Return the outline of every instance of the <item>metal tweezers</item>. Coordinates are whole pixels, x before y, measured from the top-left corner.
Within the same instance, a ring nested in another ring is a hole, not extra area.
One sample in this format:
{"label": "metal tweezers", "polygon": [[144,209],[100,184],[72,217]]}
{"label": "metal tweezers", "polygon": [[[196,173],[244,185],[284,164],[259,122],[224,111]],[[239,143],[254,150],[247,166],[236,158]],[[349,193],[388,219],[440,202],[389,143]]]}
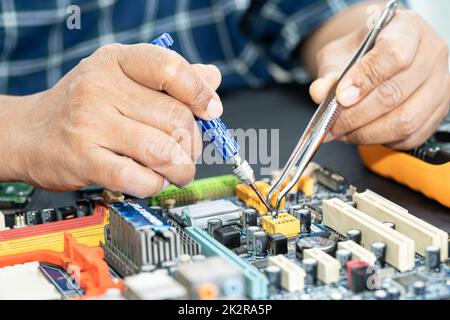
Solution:
{"label": "metal tweezers", "polygon": [[382,29],[388,25],[394,16],[398,5],[398,0],[393,0],[387,4],[379,19],[363,41],[356,53],[342,73],[314,114],[301,138],[293,151],[277,181],[273,184],[267,195],[267,202],[269,203],[275,193],[286,180],[292,171],[295,170],[295,174],[289,182],[278,194],[276,207],[272,215],[277,216],[279,211],[281,202],[284,198],[297,183],[309,163],[321,145],[340,114],[342,107],[338,104],[336,96],[336,90],[340,82],[352,67],[365,55],[374,47],[376,40]]}

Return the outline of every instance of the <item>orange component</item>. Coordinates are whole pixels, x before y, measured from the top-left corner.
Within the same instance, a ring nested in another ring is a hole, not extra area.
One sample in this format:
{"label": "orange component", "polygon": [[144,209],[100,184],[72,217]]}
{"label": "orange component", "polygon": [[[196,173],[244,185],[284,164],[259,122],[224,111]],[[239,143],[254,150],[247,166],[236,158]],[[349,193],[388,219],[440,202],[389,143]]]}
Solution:
{"label": "orange component", "polygon": [[309,176],[303,176],[298,180],[297,185],[297,190],[301,190],[305,196],[310,197],[314,194],[314,187],[315,181],[314,183],[314,178]]}
{"label": "orange component", "polygon": [[[253,190],[248,186],[244,184],[238,184],[236,187],[235,193],[238,198],[246,203],[247,206],[255,209],[261,214],[267,213],[267,209],[264,205],[259,199]],[[255,183],[258,188],[263,196],[266,197],[269,191],[270,187],[266,182],[258,181]],[[271,199],[270,204],[272,207],[276,207],[276,203],[279,192],[280,191],[276,191],[273,195]],[[283,199],[280,206],[280,209],[284,209],[285,204],[285,200]]]}
{"label": "orange component", "polygon": [[47,250],[43,250],[12,255],[8,256],[0,257],[0,267],[11,266],[35,261],[48,263],[60,266],[66,269],[69,274],[74,276],[86,294],[81,298],[91,298],[103,294],[107,289],[116,288],[123,290],[123,282],[114,280],[109,273],[109,268],[107,264],[104,260],[104,251],[100,248],[92,248],[82,244],[78,244],[75,238],[68,233],[64,233],[64,253]]}
{"label": "orange component", "polygon": [[359,146],[359,152],[363,161],[368,168],[374,172],[380,175],[394,180],[424,194],[428,197],[437,201],[450,208],[450,163],[442,165],[435,165],[427,163],[403,152],[396,151],[382,146]]}
{"label": "orange component", "polygon": [[217,286],[212,283],[203,283],[198,289],[198,295],[200,300],[210,300],[217,299],[218,295],[218,290]]}

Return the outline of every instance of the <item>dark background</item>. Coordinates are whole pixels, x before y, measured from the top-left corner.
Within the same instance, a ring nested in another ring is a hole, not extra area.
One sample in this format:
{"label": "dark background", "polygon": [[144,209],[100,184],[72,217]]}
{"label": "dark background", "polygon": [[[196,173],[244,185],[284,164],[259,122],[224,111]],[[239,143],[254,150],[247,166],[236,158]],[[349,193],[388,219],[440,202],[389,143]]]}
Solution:
{"label": "dark background", "polygon": [[[280,167],[284,165],[313,113],[315,108],[308,96],[306,87],[300,87],[296,85],[280,85],[258,90],[246,90],[222,95],[225,112],[222,118],[228,128],[280,129]],[[333,143],[322,146],[314,160],[320,164],[335,170],[347,178],[360,191],[370,189],[408,209],[411,213],[445,230],[450,233],[450,210],[431,200],[394,182],[375,175],[364,167],[358,155],[356,147],[334,142]],[[37,190],[29,207],[39,209],[68,205],[73,203],[76,195],[72,193],[53,193]],[[197,178],[231,173],[228,165],[199,165],[197,171]],[[258,165],[252,165],[256,173],[260,173]]]}

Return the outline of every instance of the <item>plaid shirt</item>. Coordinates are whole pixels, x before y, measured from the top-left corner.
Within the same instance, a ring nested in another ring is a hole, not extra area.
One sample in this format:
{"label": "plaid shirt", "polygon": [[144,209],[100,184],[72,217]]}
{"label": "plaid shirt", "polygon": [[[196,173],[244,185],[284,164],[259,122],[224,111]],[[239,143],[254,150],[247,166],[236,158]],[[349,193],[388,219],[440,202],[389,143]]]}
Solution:
{"label": "plaid shirt", "polygon": [[[145,0],[0,0],[0,93],[15,95],[31,94],[51,87],[83,58],[88,56],[101,46],[112,42],[129,43],[147,42],[163,32],[171,33],[175,41],[174,49],[192,63],[205,63],[217,65],[223,74],[222,90],[249,86],[256,87],[272,81],[271,67],[275,64],[296,73],[302,81],[308,77],[293,55],[298,44],[322,23],[358,0],[253,0]],[[80,6],[81,29],[69,29],[66,22],[71,13],[67,8],[72,5]]]}

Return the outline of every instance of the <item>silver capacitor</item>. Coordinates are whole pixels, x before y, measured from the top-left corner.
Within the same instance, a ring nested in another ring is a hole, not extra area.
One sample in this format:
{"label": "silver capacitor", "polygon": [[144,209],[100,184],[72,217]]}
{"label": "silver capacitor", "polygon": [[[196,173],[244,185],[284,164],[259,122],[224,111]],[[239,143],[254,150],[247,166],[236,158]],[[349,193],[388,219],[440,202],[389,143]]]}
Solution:
{"label": "silver capacitor", "polygon": [[244,229],[251,226],[257,226],[258,222],[257,224],[258,215],[259,215],[255,209],[245,209],[243,212],[243,227]]}
{"label": "silver capacitor", "polygon": [[347,231],[346,236],[348,240],[352,240],[354,242],[358,244],[361,244],[362,234],[360,230],[358,229],[351,229]]}
{"label": "silver capacitor", "polygon": [[341,269],[344,273],[348,262],[352,260],[352,252],[346,249],[340,249],[336,251],[336,258],[339,262],[341,266]]}
{"label": "silver capacitor", "polygon": [[316,259],[312,258],[306,258],[302,260],[303,265],[306,275],[305,280],[305,284],[309,285],[313,285],[317,284],[318,268],[318,262]]}
{"label": "silver capacitor", "polygon": [[425,263],[428,271],[431,272],[440,272],[441,262],[441,255],[440,248],[436,246],[427,246],[426,248]]}
{"label": "silver capacitor", "polygon": [[252,246],[254,255],[259,257],[263,257],[267,255],[268,243],[268,235],[266,232],[262,231],[258,231],[253,233],[252,238],[253,236],[252,242]]}
{"label": "silver capacitor", "polygon": [[253,234],[261,230],[262,229],[256,226],[251,226],[247,228],[246,235],[246,239],[247,251],[250,253],[254,252],[253,251]]}
{"label": "silver capacitor", "polygon": [[386,249],[387,247],[385,243],[381,242],[373,242],[371,245],[371,247],[372,251],[376,258],[376,262],[378,266],[383,267],[385,266],[386,258]]}
{"label": "silver capacitor", "polygon": [[222,227],[223,225],[223,224],[222,220],[217,218],[212,218],[214,219],[209,219],[207,222],[207,231],[209,235],[213,237],[214,235],[214,230],[215,230]]}
{"label": "silver capacitor", "polygon": [[281,268],[277,266],[268,266],[265,270],[265,275],[266,275],[269,282],[269,286],[273,288],[277,288],[277,289],[281,287]]}

